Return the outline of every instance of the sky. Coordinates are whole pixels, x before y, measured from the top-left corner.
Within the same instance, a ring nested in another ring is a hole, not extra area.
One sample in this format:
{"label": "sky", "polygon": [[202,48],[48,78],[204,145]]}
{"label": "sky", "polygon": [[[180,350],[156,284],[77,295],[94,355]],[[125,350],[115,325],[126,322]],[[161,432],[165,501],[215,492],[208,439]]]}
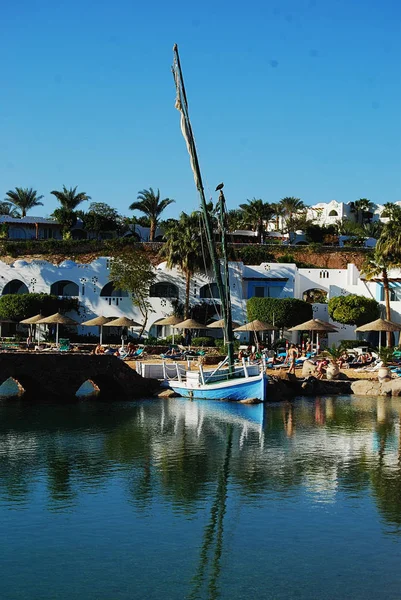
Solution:
{"label": "sky", "polygon": [[77,185],[97,202],[107,202],[126,216],[140,189],[160,188],[161,196],[177,200],[162,214],[165,218],[198,209],[199,201],[179,123],[179,113],[174,109],[175,93],[171,69],[173,43],[178,44],[207,199],[217,197],[213,189],[223,180],[229,209],[254,197],[275,203],[285,196],[297,196],[309,205],[334,199],[345,203],[365,196],[377,204],[401,199],[401,3],[397,0],[260,0],[222,2],[218,0],[137,2],[125,0],[3,0],[0,25],[1,76],[0,117],[0,195],[16,187],[32,187],[45,196],[43,205],[30,214],[49,215],[58,204],[49,191]]}

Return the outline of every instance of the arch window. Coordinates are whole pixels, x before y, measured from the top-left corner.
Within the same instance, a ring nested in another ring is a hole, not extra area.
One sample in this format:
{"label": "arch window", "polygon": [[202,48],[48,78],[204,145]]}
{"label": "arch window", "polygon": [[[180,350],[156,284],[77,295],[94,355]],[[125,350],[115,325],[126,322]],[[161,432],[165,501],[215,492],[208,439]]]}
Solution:
{"label": "arch window", "polygon": [[207,284],[199,288],[199,294],[200,298],[215,298],[219,299],[220,298],[217,285],[214,281],[213,283]]}
{"label": "arch window", "polygon": [[325,279],[329,278],[329,271],[325,270],[321,270],[320,273],[320,277],[321,279]]}
{"label": "arch window", "polygon": [[327,291],[317,288],[313,289],[310,289],[303,292],[303,300],[309,303],[327,303],[327,295],[328,295]]}
{"label": "arch window", "polygon": [[170,282],[159,282],[150,286],[149,295],[150,297],[173,298],[178,298],[179,294],[178,287]]}
{"label": "arch window", "polygon": [[25,283],[19,280],[15,279],[7,283],[4,287],[2,293],[2,295],[11,294],[26,294],[29,292],[28,288]]}
{"label": "arch window", "polygon": [[79,288],[78,284],[68,280],[63,280],[52,283],[50,290],[50,293],[57,296],[70,297],[75,297],[79,296]]}
{"label": "arch window", "polygon": [[338,212],[335,210],[331,210],[328,215],[330,217],[336,217],[338,216]]}
{"label": "arch window", "polygon": [[101,297],[114,298],[119,298],[128,297],[129,293],[125,290],[120,289],[115,287],[113,282],[111,281],[104,286],[101,291],[100,294]]}

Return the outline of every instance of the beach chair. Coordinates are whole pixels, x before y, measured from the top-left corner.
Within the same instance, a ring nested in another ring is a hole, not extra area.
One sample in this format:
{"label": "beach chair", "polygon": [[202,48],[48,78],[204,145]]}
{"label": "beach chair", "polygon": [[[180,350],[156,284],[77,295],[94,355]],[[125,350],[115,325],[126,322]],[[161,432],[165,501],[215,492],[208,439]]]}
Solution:
{"label": "beach chair", "polygon": [[59,351],[64,352],[69,351],[70,349],[70,340],[66,338],[60,338],[59,341]]}

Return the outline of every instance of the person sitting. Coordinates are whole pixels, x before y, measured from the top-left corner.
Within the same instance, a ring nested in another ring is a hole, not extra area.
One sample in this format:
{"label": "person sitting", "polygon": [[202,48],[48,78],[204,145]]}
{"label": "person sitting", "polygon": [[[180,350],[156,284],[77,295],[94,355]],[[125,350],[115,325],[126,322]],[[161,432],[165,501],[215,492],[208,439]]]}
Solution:
{"label": "person sitting", "polygon": [[316,377],[317,379],[321,379],[323,378],[325,373],[326,373],[326,368],[328,364],[328,361],[326,360],[322,360],[318,362],[316,370]]}
{"label": "person sitting", "polygon": [[95,347],[94,352],[95,355],[100,355],[104,353],[104,348],[102,347],[100,343]]}

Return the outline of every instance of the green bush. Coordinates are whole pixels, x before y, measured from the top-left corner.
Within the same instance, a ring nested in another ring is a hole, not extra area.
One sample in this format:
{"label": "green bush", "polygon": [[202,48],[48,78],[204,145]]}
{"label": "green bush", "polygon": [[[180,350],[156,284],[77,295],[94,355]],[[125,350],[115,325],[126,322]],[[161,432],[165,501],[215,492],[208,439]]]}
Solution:
{"label": "green bush", "polygon": [[69,298],[64,298],[60,299],[58,296],[47,294],[30,293],[26,294],[7,294],[0,297],[0,319],[10,319],[18,321],[28,318],[40,313],[45,317],[60,311],[66,312],[73,310],[78,311],[79,304],[77,299]]}
{"label": "green bush", "polygon": [[275,262],[274,255],[263,245],[255,244],[253,245],[244,246],[230,245],[229,248],[229,258],[232,260],[241,260],[245,264],[249,264],[253,265],[258,264],[265,262]]}
{"label": "green bush", "polygon": [[[227,346],[225,343],[223,338],[219,338],[215,339],[215,345],[222,353],[227,354]],[[234,351],[238,351],[240,346],[241,342],[237,340],[234,340]]]}
{"label": "green bush", "polygon": [[380,317],[379,303],[376,300],[355,294],[351,294],[346,296],[338,296],[330,299],[328,305],[328,311],[331,318],[335,321],[340,323],[359,326],[375,320]]}
{"label": "green bush", "polygon": [[206,336],[204,337],[196,337],[192,338],[191,345],[197,347],[201,346],[214,347],[215,345],[215,337]]}
{"label": "green bush", "polygon": [[298,299],[290,298],[281,299],[275,298],[265,298],[253,297],[247,301],[247,312],[249,322],[256,319],[275,325],[280,328],[288,328],[294,326],[311,319],[313,315],[311,304]]}
{"label": "green bush", "polygon": [[359,347],[362,346],[366,346],[370,347],[370,343],[365,340],[340,340],[339,342],[339,346],[342,350],[346,350]]}

